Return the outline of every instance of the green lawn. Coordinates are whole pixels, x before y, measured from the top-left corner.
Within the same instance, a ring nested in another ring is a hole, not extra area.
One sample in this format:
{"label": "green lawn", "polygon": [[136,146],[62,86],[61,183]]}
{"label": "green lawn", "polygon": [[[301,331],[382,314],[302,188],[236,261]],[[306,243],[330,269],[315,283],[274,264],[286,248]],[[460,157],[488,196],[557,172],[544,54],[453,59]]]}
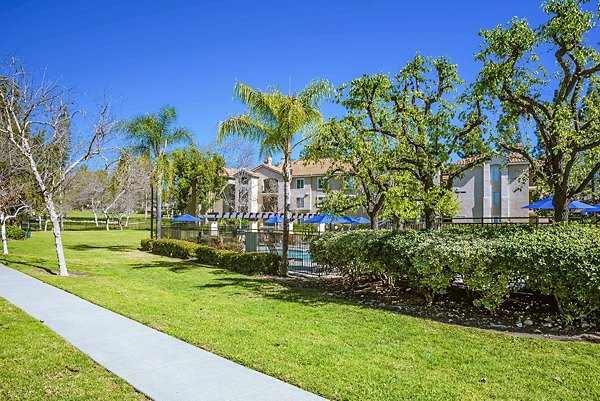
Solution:
{"label": "green lawn", "polygon": [[188,342],[331,399],[338,400],[471,400],[494,399],[533,400],[600,400],[600,344],[557,342],[516,337],[444,324],[385,311],[366,308],[306,290],[289,289],[275,283],[175,259],[157,256],[135,250],[144,233],[134,231],[94,232],[66,232],[63,239],[71,272],[84,272],[90,275],[64,278],[45,274],[44,269],[56,269],[50,233],[34,233],[31,240],[9,243],[13,255],[4,258],[7,264],[59,287]]}
{"label": "green lawn", "polygon": [[0,400],[117,400],[141,400],[146,399],[142,394],[138,393],[126,383],[97,364],[42,324],[0,297]]}

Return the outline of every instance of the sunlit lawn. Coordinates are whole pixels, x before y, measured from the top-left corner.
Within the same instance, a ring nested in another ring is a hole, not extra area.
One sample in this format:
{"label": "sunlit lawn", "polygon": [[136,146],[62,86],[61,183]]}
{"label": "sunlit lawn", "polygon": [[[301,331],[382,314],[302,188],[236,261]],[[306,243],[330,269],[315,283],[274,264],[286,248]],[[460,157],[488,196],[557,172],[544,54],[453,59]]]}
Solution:
{"label": "sunlit lawn", "polygon": [[0,400],[107,400],[141,400],[146,398],[116,376],[107,371],[42,324],[4,300],[0,297]]}
{"label": "sunlit lawn", "polygon": [[44,270],[55,268],[52,237],[47,233],[34,233],[30,240],[10,243],[13,254],[5,258],[8,265],[155,328],[228,358],[334,400],[476,400],[487,399],[542,400],[600,400],[600,344],[572,343],[522,338],[444,324],[346,303],[315,292],[287,288],[264,279],[250,277],[171,258],[161,257],[138,251],[139,240],[148,233],[132,231],[94,232],[68,232],[63,236],[71,272],[84,272],[90,275],[65,278],[49,275]]}

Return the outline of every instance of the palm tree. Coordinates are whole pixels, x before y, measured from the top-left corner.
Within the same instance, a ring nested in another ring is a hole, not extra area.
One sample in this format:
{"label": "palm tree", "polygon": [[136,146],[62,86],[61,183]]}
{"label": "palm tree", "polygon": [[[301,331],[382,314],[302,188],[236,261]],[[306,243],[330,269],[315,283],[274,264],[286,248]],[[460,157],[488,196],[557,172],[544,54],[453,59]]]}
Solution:
{"label": "palm tree", "polygon": [[284,183],[284,219],[281,275],[287,275],[288,267],[288,257],[291,179],[291,155],[295,147],[304,141],[306,133],[322,121],[322,116],[319,111],[319,107],[322,100],[330,96],[333,92],[332,86],[325,80],[318,79],[313,81],[304,89],[298,93],[283,94],[280,90],[271,87],[268,92],[262,92],[240,82],[235,83],[234,96],[249,108],[242,115],[232,116],[225,121],[220,122],[217,141],[221,143],[226,136],[237,135],[259,143],[261,154],[269,156],[276,152],[282,152],[284,157],[282,172]]}
{"label": "palm tree", "polygon": [[160,239],[162,236],[161,224],[162,220],[162,191],[165,181],[165,174],[167,170],[168,162],[167,149],[171,146],[184,141],[193,142],[190,131],[186,128],[174,126],[177,118],[176,112],[173,107],[163,106],[158,113],[142,115],[134,118],[124,123],[124,129],[128,135],[128,139],[133,142],[133,152],[150,157],[153,162],[153,170],[151,183],[154,183],[157,190],[157,215],[156,238]]}

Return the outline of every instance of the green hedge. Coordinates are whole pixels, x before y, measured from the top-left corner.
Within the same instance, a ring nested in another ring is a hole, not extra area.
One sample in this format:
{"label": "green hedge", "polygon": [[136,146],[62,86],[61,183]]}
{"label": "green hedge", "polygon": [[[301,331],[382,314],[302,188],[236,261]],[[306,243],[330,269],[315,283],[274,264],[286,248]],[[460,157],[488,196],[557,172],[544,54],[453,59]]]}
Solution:
{"label": "green hedge", "polygon": [[147,251],[157,254],[185,259],[194,258],[200,263],[228,269],[234,271],[247,274],[277,274],[281,263],[281,257],[275,254],[265,253],[244,252],[244,253],[222,250],[209,247],[182,240],[170,239],[153,240],[144,238],[141,242],[141,249]]}
{"label": "green hedge", "polygon": [[466,289],[476,295],[474,303],[494,313],[515,288],[554,296],[560,311],[567,321],[598,314],[600,310],[600,228],[573,224],[568,225],[543,226],[538,228],[523,226],[504,226],[500,228],[470,227],[461,227],[444,230],[440,232],[407,230],[396,232],[363,230],[325,234],[311,242],[311,256],[315,262],[328,266],[353,279],[361,275],[378,275],[390,281],[405,279],[431,303],[436,295],[445,293],[457,278],[461,278]]}
{"label": "green hedge", "polygon": [[22,240],[26,237],[26,232],[23,230],[15,226],[5,225],[6,235],[8,239]]}

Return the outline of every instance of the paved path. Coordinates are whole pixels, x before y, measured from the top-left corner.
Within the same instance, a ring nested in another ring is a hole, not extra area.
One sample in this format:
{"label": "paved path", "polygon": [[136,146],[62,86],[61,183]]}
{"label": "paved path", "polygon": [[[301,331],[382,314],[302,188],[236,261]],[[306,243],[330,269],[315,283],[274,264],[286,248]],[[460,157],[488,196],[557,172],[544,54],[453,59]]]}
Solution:
{"label": "paved path", "polygon": [[80,350],[154,400],[259,401],[315,401],[324,399],[276,379],[237,364],[93,304],[78,297],[0,264],[0,296],[12,303],[46,325]]}

